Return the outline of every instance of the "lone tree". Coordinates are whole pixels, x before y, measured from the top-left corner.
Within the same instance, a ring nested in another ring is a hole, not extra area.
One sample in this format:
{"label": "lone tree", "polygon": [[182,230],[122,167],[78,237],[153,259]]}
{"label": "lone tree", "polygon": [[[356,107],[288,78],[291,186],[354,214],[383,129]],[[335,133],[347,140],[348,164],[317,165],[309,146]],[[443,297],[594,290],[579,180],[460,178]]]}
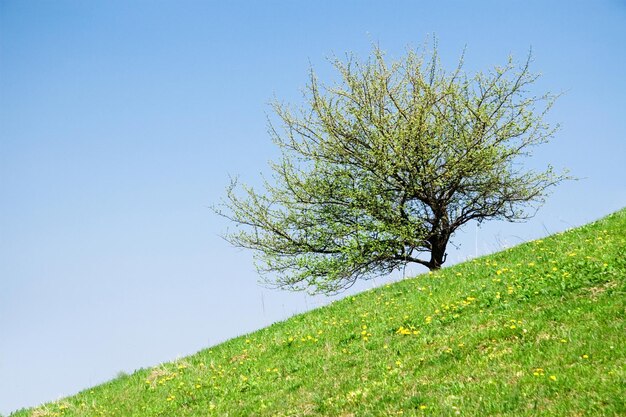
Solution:
{"label": "lone tree", "polygon": [[529,218],[544,199],[548,188],[567,178],[548,167],[543,173],[521,168],[520,159],[528,157],[535,146],[547,142],[556,130],[543,120],[556,98],[550,94],[535,96],[528,89],[539,78],[528,70],[531,56],[520,66],[510,58],[505,66],[469,76],[463,72],[463,55],[457,68],[450,74],[443,69],[435,48],[429,55],[410,50],[401,61],[387,63],[381,49],[374,48],[371,56],[365,63],[351,56],[331,61],[341,77],[337,84],[323,85],[312,70],[304,93],[305,105],[295,109],[276,101],[272,106],[281,126],[270,123],[270,134],[283,155],[271,165],[273,176],[264,182],[263,193],[233,180],[227,190],[227,198],[217,212],[240,226],[225,238],[236,246],[254,250],[257,268],[269,284],[288,289],[305,289],[320,293],[335,293],[348,287],[358,280],[388,273],[409,263],[416,263],[437,271],[446,260],[446,247],[455,230],[472,220],[502,219],[516,221]]}

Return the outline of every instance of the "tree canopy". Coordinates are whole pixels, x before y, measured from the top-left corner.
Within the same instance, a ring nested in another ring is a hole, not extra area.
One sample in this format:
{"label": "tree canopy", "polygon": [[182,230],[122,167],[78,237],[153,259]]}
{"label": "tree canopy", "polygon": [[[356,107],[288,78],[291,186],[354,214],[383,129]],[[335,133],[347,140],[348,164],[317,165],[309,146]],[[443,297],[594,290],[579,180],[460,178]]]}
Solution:
{"label": "tree canopy", "polygon": [[446,248],[454,232],[468,222],[495,219],[514,221],[528,219],[545,199],[548,189],[567,178],[550,167],[540,171],[525,169],[521,163],[537,146],[551,140],[556,130],[544,120],[555,99],[551,93],[533,95],[530,87],[539,77],[529,71],[531,56],[519,65],[511,57],[504,66],[473,74],[466,74],[463,69],[463,55],[455,69],[449,73],[443,68],[435,47],[430,53],[409,50],[401,60],[388,62],[380,48],[374,48],[370,57],[364,61],[352,56],[330,60],[340,76],[338,82],[327,84],[320,82],[312,69],[304,95],[304,104],[294,107],[277,101],[271,104],[278,123],[270,122],[270,133],[282,156],[271,164],[272,176],[264,181],[264,189],[260,191],[233,180],[227,190],[227,197],[217,212],[233,221],[238,227],[224,237],[236,246],[255,251],[256,266],[269,284],[288,289],[306,289],[313,292],[333,293],[349,287],[357,280],[386,274],[409,263],[417,263],[435,271],[446,261]]}

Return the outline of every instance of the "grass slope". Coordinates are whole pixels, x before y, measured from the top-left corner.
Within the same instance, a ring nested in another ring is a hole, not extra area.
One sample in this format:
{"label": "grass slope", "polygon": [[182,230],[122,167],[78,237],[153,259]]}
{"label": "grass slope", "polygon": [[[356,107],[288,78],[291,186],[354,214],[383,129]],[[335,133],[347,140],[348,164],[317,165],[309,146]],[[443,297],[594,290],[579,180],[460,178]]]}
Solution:
{"label": "grass slope", "polygon": [[54,403],[14,413],[13,417],[34,416],[240,416],[271,415],[280,416],[459,415],[463,416],[626,415],[625,283],[626,279],[626,209],[589,225],[445,269],[359,294],[179,360],[119,378]]}

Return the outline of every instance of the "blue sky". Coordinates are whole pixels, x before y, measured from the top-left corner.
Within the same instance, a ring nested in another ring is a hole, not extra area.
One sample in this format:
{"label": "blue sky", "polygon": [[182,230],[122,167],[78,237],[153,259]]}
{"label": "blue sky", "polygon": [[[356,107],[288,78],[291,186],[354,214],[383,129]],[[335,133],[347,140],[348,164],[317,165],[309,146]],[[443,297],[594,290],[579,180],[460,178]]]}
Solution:
{"label": "blue sky", "polygon": [[[526,224],[489,223],[477,230],[472,224],[457,236],[460,249],[450,248],[450,260],[454,262],[596,219],[626,205],[626,77],[626,3],[619,1],[473,1],[316,2],[294,1],[236,2],[150,1],[1,1],[0,6],[0,414],[56,399],[104,381],[118,374],[170,360],[330,301],[326,298],[268,290],[258,285],[250,254],[231,247],[218,236],[229,225],[207,208],[221,199],[230,173],[254,184],[276,152],[266,132],[267,104],[274,96],[298,104],[310,64],[323,80],[332,81],[335,76],[325,58],[351,51],[365,57],[374,41],[393,58],[401,57],[406,46],[420,46],[426,38],[436,33],[444,63],[452,67],[466,44],[466,70],[485,69],[504,62],[510,53],[522,60],[532,45],[535,59],[533,70],[543,73],[536,89],[563,93],[548,120],[563,124],[554,142],[540,149],[530,165],[566,167],[581,180],[560,185],[534,219]],[[396,276],[357,285],[355,292],[401,276]],[[424,271],[418,267],[409,267],[407,275]]]}

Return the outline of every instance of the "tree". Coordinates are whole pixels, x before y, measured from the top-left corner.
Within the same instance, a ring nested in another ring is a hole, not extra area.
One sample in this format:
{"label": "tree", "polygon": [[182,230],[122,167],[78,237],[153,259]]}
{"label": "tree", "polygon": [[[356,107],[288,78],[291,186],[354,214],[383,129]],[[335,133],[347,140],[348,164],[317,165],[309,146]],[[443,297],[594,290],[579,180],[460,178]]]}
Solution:
{"label": "tree", "polygon": [[304,93],[305,105],[295,109],[276,101],[272,106],[281,128],[270,122],[270,133],[282,156],[271,164],[272,178],[264,181],[264,192],[258,192],[233,180],[227,190],[227,198],[217,212],[233,221],[239,228],[225,236],[233,245],[254,250],[257,268],[269,284],[288,289],[307,289],[314,292],[331,293],[347,288],[357,280],[388,273],[409,263],[416,263],[437,271],[446,260],[446,248],[454,232],[468,222],[495,219],[518,221],[531,217],[545,198],[550,187],[567,178],[550,167],[540,172],[522,169],[520,160],[531,155],[533,148],[548,141],[556,130],[543,120],[556,98],[552,94],[532,95],[528,89],[539,78],[528,70],[532,55],[519,67],[510,57],[505,66],[469,76],[463,72],[463,54],[457,68],[449,74],[443,69],[435,46],[430,54],[409,50],[404,59],[388,64],[380,48],[374,48],[369,60],[360,61],[352,56],[330,60],[340,75],[340,82],[332,85],[321,84],[313,70]]}

